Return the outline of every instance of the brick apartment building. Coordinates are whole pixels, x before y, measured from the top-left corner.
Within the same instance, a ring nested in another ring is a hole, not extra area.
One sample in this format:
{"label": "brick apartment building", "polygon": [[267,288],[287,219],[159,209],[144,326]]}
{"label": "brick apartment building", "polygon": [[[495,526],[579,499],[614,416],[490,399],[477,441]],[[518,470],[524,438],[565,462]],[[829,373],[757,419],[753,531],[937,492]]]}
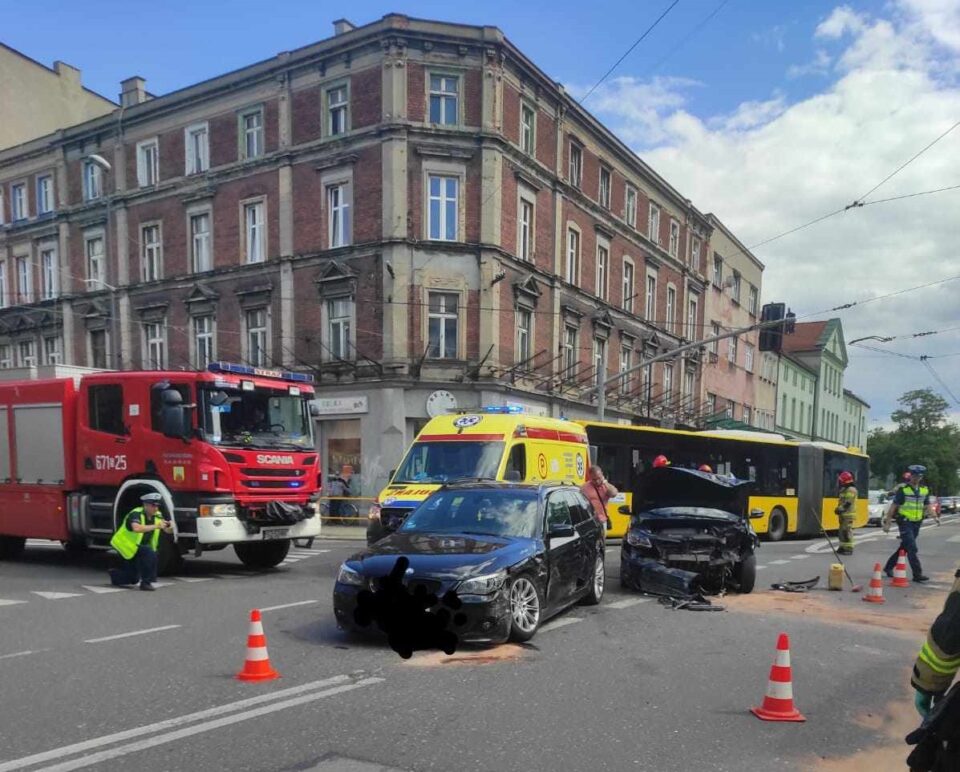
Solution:
{"label": "brick apartment building", "polygon": [[[451,408],[517,402],[543,415],[593,416],[598,372],[610,375],[702,335],[712,223],[533,64],[495,28],[439,23],[391,15],[359,28],[340,20],[334,37],[154,99],[140,77],[124,80],[120,107],[109,114],[0,152],[0,367],[28,367],[52,363],[121,368],[195,368],[217,358],[314,372],[318,380],[319,438],[327,470],[349,461],[361,471],[363,494],[374,493],[413,435],[432,414]],[[608,419],[694,423],[702,413],[699,356],[663,363],[609,385]]]}

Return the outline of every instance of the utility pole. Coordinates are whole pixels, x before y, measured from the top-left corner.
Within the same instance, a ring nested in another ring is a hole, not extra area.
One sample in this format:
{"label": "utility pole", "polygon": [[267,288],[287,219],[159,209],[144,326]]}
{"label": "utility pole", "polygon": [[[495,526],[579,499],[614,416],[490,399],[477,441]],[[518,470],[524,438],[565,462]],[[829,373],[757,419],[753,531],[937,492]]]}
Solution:
{"label": "utility pole", "polygon": [[607,384],[655,363],[665,360],[672,359],[687,351],[703,347],[717,341],[742,335],[756,330],[784,325],[788,322],[784,319],[758,323],[684,345],[660,355],[655,356],[641,361],[636,365],[609,378],[604,374],[600,374],[600,379],[596,386],[590,388],[584,393],[598,392],[597,405],[597,417],[600,422],[605,419],[606,403],[606,393]]}

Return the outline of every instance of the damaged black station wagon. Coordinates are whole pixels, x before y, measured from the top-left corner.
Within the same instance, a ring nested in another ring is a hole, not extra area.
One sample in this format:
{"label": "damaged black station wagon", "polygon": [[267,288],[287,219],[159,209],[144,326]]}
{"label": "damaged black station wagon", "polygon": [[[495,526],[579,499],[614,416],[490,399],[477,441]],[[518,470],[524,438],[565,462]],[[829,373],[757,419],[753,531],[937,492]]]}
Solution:
{"label": "damaged black station wagon", "polygon": [[626,587],[652,593],[683,596],[701,592],[714,593],[730,587],[746,594],[754,589],[756,574],[756,556],[759,540],[748,520],[763,515],[762,510],[746,511],[751,481],[735,481],[713,474],[673,467],[653,468],[640,476],[638,489],[633,493],[633,508],[630,526],[621,546],[621,584]]}

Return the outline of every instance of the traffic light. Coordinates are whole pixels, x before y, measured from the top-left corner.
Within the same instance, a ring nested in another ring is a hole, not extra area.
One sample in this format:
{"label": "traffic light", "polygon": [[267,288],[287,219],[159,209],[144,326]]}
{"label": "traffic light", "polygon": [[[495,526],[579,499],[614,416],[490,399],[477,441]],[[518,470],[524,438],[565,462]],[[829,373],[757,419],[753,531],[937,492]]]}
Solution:
{"label": "traffic light", "polygon": [[[783,326],[771,325],[760,330],[759,337],[759,351],[780,352],[782,344]],[[761,313],[761,322],[765,324],[785,319],[786,307],[784,303],[770,303],[763,305]]]}

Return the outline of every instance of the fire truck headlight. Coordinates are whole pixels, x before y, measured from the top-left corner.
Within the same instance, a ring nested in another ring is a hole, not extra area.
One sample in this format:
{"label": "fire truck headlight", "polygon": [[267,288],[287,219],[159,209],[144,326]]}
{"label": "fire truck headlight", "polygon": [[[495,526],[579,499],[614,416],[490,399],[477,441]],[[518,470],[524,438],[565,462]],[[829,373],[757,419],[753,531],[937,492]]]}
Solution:
{"label": "fire truck headlight", "polygon": [[202,517],[236,517],[236,508],[235,504],[229,503],[212,504],[200,505],[198,514]]}

